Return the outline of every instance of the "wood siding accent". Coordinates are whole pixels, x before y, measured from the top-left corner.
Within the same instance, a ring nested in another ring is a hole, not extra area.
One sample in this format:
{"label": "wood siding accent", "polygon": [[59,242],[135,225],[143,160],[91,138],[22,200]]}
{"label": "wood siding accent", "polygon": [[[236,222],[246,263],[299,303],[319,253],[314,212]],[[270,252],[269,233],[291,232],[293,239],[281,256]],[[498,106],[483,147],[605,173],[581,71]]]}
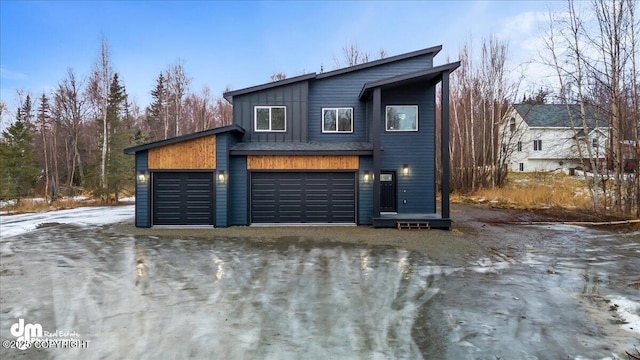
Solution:
{"label": "wood siding accent", "polygon": [[298,170],[357,170],[359,167],[359,156],[355,155],[325,156],[296,155],[294,156],[265,156],[257,155],[257,156],[247,156],[247,169],[252,170],[289,170],[293,169]]}
{"label": "wood siding accent", "polygon": [[175,170],[202,169],[216,169],[216,136],[212,135],[196,139],[185,141],[148,150],[148,165],[150,170],[167,170],[171,169]]}

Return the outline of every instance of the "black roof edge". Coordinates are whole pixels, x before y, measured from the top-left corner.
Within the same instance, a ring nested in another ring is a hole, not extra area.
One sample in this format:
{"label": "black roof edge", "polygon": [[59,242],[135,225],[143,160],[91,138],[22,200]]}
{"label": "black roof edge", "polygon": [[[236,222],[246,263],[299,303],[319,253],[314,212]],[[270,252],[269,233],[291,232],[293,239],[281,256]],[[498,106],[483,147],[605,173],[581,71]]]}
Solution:
{"label": "black roof edge", "polygon": [[280,86],[291,84],[296,82],[305,81],[316,77],[316,72],[297,76],[290,78],[272,82],[258,85],[246,88],[235,90],[230,91],[223,93],[223,97],[232,104],[233,96],[273,88]]}
{"label": "black roof edge", "polygon": [[372,155],[374,150],[230,150],[230,155],[234,156],[235,155],[239,156],[242,155]]}
{"label": "black roof edge", "polygon": [[315,77],[318,79],[334,76],[350,72],[384,64],[401,60],[407,59],[418,56],[429,54],[437,55],[442,49],[442,45],[438,45],[436,46],[411,52],[393,56],[369,62],[352,66],[331,71],[319,74]]}
{"label": "black roof edge", "polygon": [[228,102],[233,103],[233,96],[241,95],[257,91],[264,90],[303,81],[314,79],[319,79],[342,74],[367,68],[414,57],[429,54],[437,55],[442,49],[442,45],[438,45],[436,46],[411,52],[393,56],[365,63],[339,69],[319,74],[314,73],[310,73],[282,80],[230,91],[223,93],[223,96]]}
{"label": "black roof edge", "polygon": [[184,141],[195,139],[202,137],[221,133],[234,131],[244,135],[245,130],[241,127],[235,124],[222,127],[201,131],[167,139],[157,141],[124,149],[124,154],[132,155],[138,152],[162,146],[164,146]]}
{"label": "black roof edge", "polygon": [[461,63],[462,62],[458,61],[427,69],[399,75],[368,83],[365,83],[359,95],[359,99],[362,100],[368,95],[368,92],[374,88],[397,83],[414,79],[447,71],[453,71],[459,67],[460,67]]}

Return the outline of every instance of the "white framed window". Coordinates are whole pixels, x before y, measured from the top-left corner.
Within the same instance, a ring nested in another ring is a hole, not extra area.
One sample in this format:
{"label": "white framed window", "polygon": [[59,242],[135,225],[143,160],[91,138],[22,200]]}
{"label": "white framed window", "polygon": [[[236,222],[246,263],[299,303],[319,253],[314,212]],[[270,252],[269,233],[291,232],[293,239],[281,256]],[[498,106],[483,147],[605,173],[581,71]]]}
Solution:
{"label": "white framed window", "polygon": [[386,131],[418,131],[418,105],[388,105],[386,108]]}
{"label": "white framed window", "polygon": [[257,132],[286,132],[286,106],[254,106],[254,130]]}
{"label": "white framed window", "polygon": [[322,133],[353,133],[353,108],[322,108]]}
{"label": "white framed window", "polygon": [[522,141],[518,141],[517,144],[517,151],[521,152],[522,150]]}
{"label": "white framed window", "polygon": [[599,146],[598,140],[597,138],[593,138],[592,141],[592,147],[594,148],[598,148]]}

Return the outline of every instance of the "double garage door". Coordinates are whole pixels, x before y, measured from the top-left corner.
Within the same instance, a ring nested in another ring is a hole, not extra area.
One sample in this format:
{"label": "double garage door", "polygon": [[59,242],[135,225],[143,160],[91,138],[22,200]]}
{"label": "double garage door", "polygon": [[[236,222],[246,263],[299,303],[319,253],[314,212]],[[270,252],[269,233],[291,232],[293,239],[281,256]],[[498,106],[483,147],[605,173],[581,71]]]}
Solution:
{"label": "double garage door", "polygon": [[351,172],[294,172],[290,173],[274,172],[251,172],[251,192],[250,209],[251,223],[355,223],[356,200],[355,191],[355,174]]}
{"label": "double garage door", "polygon": [[153,177],[153,225],[214,225],[214,185],[212,172],[154,172]]}
{"label": "double garage door", "polygon": [[[352,224],[356,222],[356,188],[355,173],[349,172],[250,172],[250,223],[343,223]],[[213,172],[153,172],[153,202],[152,211],[153,225],[214,225],[215,189]],[[230,198],[231,203],[243,202],[247,200]]]}

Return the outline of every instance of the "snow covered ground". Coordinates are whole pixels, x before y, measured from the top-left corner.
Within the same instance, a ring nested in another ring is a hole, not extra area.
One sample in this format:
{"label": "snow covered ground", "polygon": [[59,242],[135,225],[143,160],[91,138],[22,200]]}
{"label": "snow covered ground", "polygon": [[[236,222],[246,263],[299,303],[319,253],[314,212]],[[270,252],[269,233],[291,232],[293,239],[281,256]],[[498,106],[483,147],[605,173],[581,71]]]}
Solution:
{"label": "snow covered ground", "polygon": [[120,206],[84,207],[54,211],[13,215],[4,215],[0,216],[0,238],[3,239],[35,230],[39,225],[48,223],[71,224],[84,226],[93,225],[101,225],[126,221],[133,220],[134,216],[134,205]]}

